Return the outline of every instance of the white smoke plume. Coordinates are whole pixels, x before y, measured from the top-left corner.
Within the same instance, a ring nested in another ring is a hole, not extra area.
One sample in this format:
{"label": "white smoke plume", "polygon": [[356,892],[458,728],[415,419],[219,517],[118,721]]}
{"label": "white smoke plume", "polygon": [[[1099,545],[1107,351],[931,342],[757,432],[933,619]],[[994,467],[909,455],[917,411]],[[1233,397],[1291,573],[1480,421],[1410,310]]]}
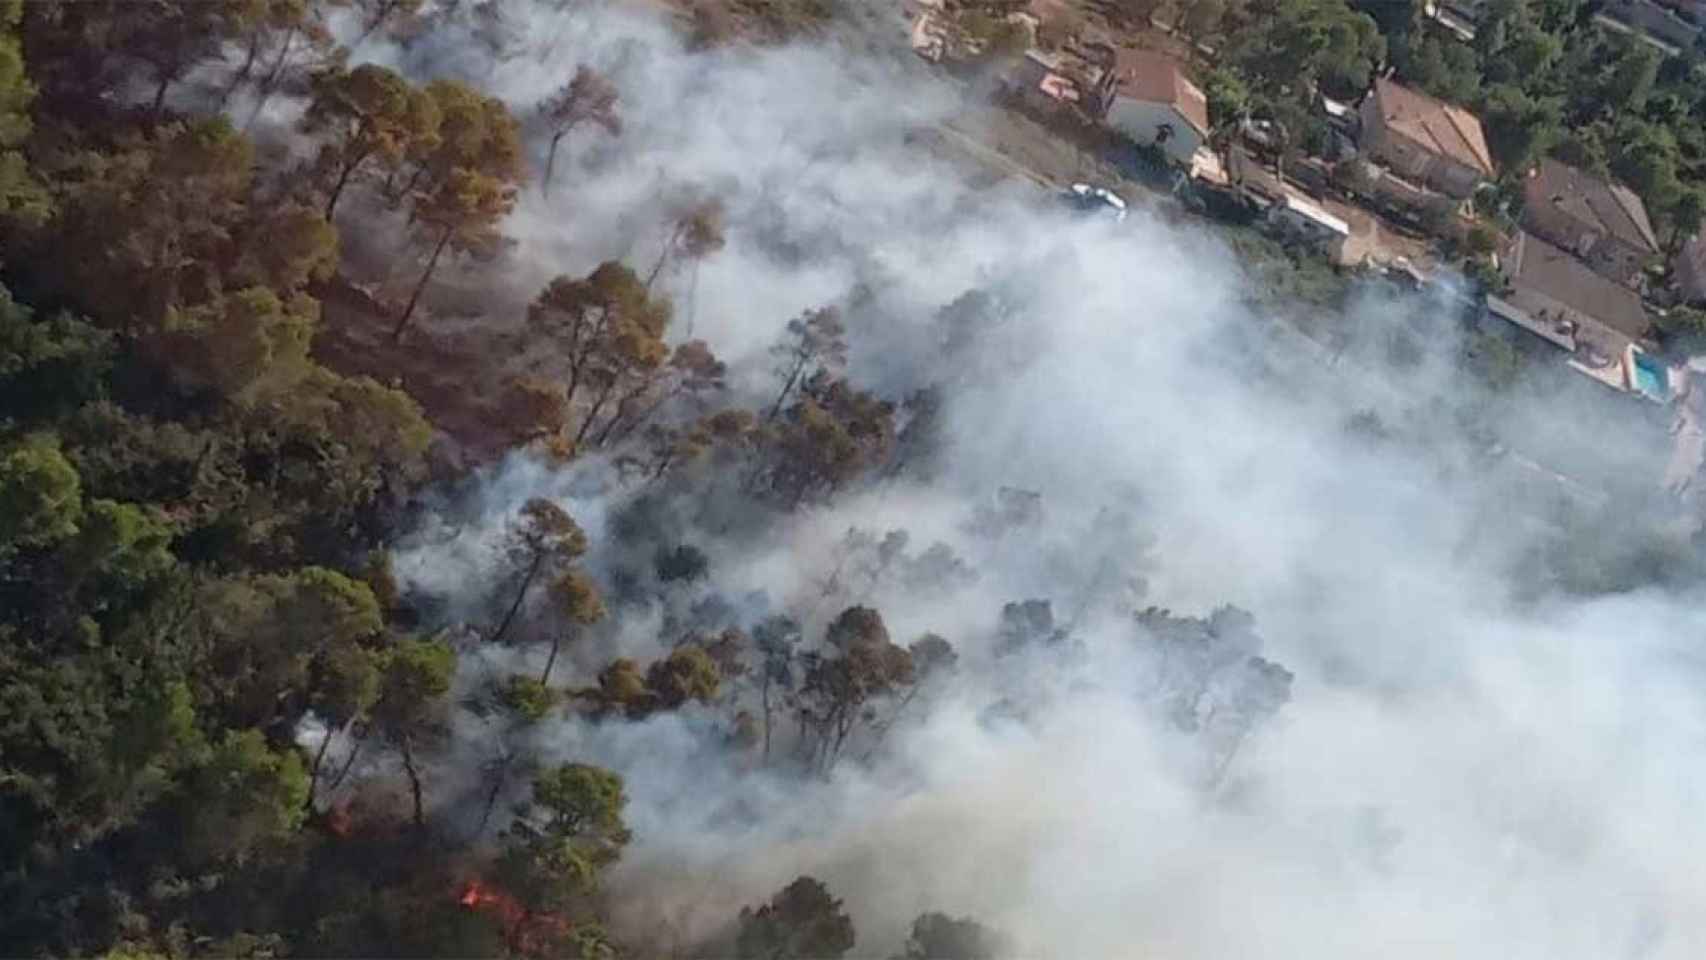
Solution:
{"label": "white smoke plume", "polygon": [[[500,268],[519,305],[548,278],[618,256],[649,269],[673,198],[688,190],[718,196],[728,209],[729,245],[698,269],[663,281],[755,405],[774,391],[766,349],[793,315],[828,302],[849,303],[852,380],[893,400],[933,382],[945,389],[944,444],[934,478],[876,481],[825,506],[757,518],[725,499],[671,500],[660,525],[710,556],[709,583],[618,621],[572,652],[579,684],[612,655],[658,656],[665,608],[714,595],[742,627],[770,612],[794,612],[812,637],[838,609],[817,602],[845,531],[906,529],[911,552],[945,542],[978,576],[935,591],[884,581],[857,598],[881,610],[898,642],[935,630],[960,648],[961,667],[861,762],[843,762],[826,781],[743,768],[716,746],[728,718],[699,706],[637,722],[548,720],[530,735],[547,758],[605,763],[626,777],[635,839],[608,883],[622,933],[686,949],[802,872],[823,878],[855,917],[859,957],[888,955],[921,910],[969,914],[1012,935],[1022,956],[1169,958],[1693,958],[1706,951],[1705,719],[1700,598],[1650,590],[1588,600],[1519,586],[1572,484],[1630,517],[1605,535],[1641,536],[1663,453],[1644,414],[1559,386],[1542,398],[1485,395],[1460,371],[1457,324],[1444,300],[1369,295],[1353,304],[1354,337],[1341,358],[1300,337],[1256,296],[1251,273],[1205,225],[1172,223],[1145,204],[1120,226],[1070,220],[1026,182],[984,187],[907,135],[976,109],[904,54],[836,42],[689,52],[665,12],[627,4],[493,4],[509,46],[500,57],[479,36],[494,22],[465,11],[404,45],[376,36],[354,52],[417,76],[468,77],[524,114],[585,62],[609,73],[621,93],[623,135],[572,134],[549,201],[530,188],[506,229],[518,242]],[[1252,613],[1265,655],[1295,673],[1291,701],[1241,747],[1223,778],[1206,778],[1199,740],[1158,719],[1125,607],[1153,604],[1198,617],[1228,602]],[[611,522],[639,494],[603,461],[559,468],[519,455],[495,468],[395,558],[407,585],[461,613],[472,609],[504,526],[529,496],[557,499],[590,533],[589,568],[605,582],[622,560]],[[1072,652],[994,656],[1002,604],[1048,598],[1076,641]],[[972,288],[992,291],[1013,307],[968,353],[946,353],[934,314]],[[1041,493],[1041,523],[993,540],[970,523],[1006,487]],[[1364,443],[1342,428],[1351,413],[1373,410],[1400,438]],[[1121,601],[1078,602],[1104,560],[1119,570]],[[1393,365],[1378,346],[1400,329],[1419,344],[1420,361]],[[1467,410],[1513,454],[1493,457],[1456,420]],[[471,651],[465,673],[509,668],[516,652]],[[471,777],[484,744],[473,721],[459,726]]]}

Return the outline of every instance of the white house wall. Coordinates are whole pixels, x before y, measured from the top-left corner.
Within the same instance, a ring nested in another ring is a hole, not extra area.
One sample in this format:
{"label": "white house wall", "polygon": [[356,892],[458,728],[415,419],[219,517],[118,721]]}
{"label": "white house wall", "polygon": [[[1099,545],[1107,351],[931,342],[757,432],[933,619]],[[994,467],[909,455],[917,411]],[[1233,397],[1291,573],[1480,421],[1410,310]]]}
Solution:
{"label": "white house wall", "polygon": [[1109,111],[1107,118],[1108,125],[1141,145],[1154,144],[1163,125],[1171,126],[1173,133],[1162,146],[1172,162],[1188,168],[1196,151],[1204,139],[1171,105],[1133,100],[1122,96],[1116,98]]}

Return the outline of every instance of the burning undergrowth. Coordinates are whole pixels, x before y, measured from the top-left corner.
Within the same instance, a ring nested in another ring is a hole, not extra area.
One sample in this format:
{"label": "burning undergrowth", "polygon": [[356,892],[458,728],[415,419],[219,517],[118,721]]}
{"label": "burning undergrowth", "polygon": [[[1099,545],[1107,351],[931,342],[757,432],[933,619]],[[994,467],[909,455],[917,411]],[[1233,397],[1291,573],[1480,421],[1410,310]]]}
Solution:
{"label": "burning undergrowth", "polygon": [[[1697,836],[1665,757],[1692,755],[1701,717],[1682,680],[1696,671],[1674,637],[1697,616],[1664,596],[1513,601],[1507,573],[1544,505],[1524,501],[1453,424],[1485,397],[1449,363],[1456,337],[1436,305],[1409,305],[1438,336],[1423,361],[1338,374],[1249,307],[1248,280],[1213,238],[1136,211],[1122,229],[1071,222],[1018,190],[982,194],[898,145],[946,101],[937,87],[908,107],[904,87],[831,48],[692,55],[644,15],[527,8],[515,13],[552,52],[493,58],[451,28],[411,48],[368,51],[411,69],[477,73],[515,105],[536,104],[581,61],[605,67],[625,99],[622,138],[563,148],[556,190],[524,198],[504,267],[531,306],[523,320],[579,336],[615,315],[635,321],[567,395],[567,419],[442,503],[391,559],[422,628],[454,642],[453,704],[362,775],[416,786],[417,814],[481,864],[446,900],[496,921],[520,953],[581,933],[596,914],[640,951],[729,951],[781,930],[811,929],[840,944],[842,907],[859,928],[858,955],[881,955],[930,910],[975,917],[1009,934],[1014,955],[1363,955],[1368,944],[1424,944],[1462,956],[1668,956],[1700,931],[1678,837]],[[716,196],[719,244],[670,262],[681,214],[650,202],[684,184]],[[568,355],[530,355],[545,378],[578,377]],[[636,343],[670,379],[633,380]],[[665,361],[699,338],[715,363]],[[1397,307],[1373,300],[1359,308],[1376,324]],[[663,258],[632,240],[651,231]],[[1614,786],[1581,771],[1618,769]]]}

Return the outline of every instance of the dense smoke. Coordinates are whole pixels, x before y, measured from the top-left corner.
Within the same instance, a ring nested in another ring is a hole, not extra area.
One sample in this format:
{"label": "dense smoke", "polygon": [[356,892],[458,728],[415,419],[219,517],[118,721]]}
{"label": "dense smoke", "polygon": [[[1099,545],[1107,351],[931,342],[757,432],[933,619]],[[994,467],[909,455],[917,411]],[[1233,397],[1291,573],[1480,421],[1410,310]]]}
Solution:
{"label": "dense smoke", "polygon": [[[1453,418],[1471,408],[1512,446],[1564,434],[1581,440],[1566,462],[1618,505],[1656,484],[1662,450],[1632,453],[1610,408],[1487,397],[1456,369],[1458,326],[1445,299],[1368,294],[1353,311],[1366,336],[1335,358],[1260,306],[1245,266],[1203,226],[1174,224],[1143,205],[1122,225],[1072,221],[1027,182],[973,189],[965,172],[908,136],[962,110],[960,91],[892,51],[841,44],[689,52],[665,15],[636,6],[502,3],[467,12],[404,46],[372,38],[354,52],[419,77],[467,76],[525,115],[584,62],[608,73],[620,91],[624,133],[571,135],[549,199],[533,184],[505,229],[517,242],[502,262],[518,309],[546,279],[620,257],[647,271],[682,197],[716,196],[727,211],[728,245],[695,269],[668,269],[660,281],[678,304],[672,338],[703,337],[731,367],[735,395],[758,408],[776,391],[768,348],[800,311],[836,303],[848,318],[851,380],[893,401],[936,384],[946,405],[930,469],[905,470],[792,513],[756,508],[728,486],[659,491],[594,458],[564,469],[522,452],[484,473],[473,492],[445,503],[395,558],[406,585],[456,619],[475,618],[492,579],[498,540],[528,497],[556,499],[589,533],[587,566],[603,585],[658,547],[689,543],[707,554],[709,578],[634,602],[568,653],[579,685],[613,656],[658,657],[670,618],[748,629],[774,612],[798,617],[809,639],[854,602],[879,609],[897,643],[934,631],[959,650],[959,667],[823,779],[730,760],[725,710],[694,706],[633,722],[552,718],[526,734],[546,758],[606,764],[626,778],[634,840],[608,882],[620,932],[659,948],[699,944],[799,873],[822,877],[847,903],[861,934],[856,956],[886,956],[921,909],[973,916],[1012,935],[1022,956],[1684,958],[1706,945],[1706,886],[1699,882],[1702,711],[1699,608],[1685,598],[1642,592],[1586,602],[1517,587],[1553,501],[1570,495],[1545,469],[1490,458]],[[1288,703],[1236,745],[1179,729],[1156,704],[1157,669],[1131,613],[1152,606],[1203,619],[1227,603],[1252,614],[1260,654],[1294,674]],[[945,543],[969,575],[834,580],[849,529],[906,532],[905,558]],[[473,716],[459,717],[443,797],[476,796],[497,734]],[[1045,599],[1064,640],[1002,655],[1004,604]],[[972,290],[986,292],[969,345],[948,346],[941,311]],[[469,646],[463,681],[519,666],[520,651]],[[1035,517],[990,529],[1017,490],[1041,495]],[[1374,346],[1398,330],[1416,343],[1420,358],[1395,366]],[[1380,440],[1344,427],[1358,411],[1403,428]]]}

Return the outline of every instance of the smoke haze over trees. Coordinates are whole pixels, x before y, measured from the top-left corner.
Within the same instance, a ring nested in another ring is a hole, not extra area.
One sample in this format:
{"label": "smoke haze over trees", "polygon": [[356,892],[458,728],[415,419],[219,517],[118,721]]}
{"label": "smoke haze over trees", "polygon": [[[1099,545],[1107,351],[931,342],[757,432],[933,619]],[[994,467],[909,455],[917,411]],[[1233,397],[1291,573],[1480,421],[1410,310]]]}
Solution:
{"label": "smoke haze over trees", "polygon": [[[834,3],[744,3],[683,16],[626,2],[0,3],[0,637],[0,954],[26,956],[1368,957],[1685,958],[1706,949],[1702,754],[1701,555],[1627,412],[1537,385],[1498,393],[1463,371],[1464,335],[1444,298],[1363,289],[1346,305],[1362,333],[1331,359],[1300,338],[1262,279],[1213,234],[1138,203],[1123,225],[1074,220],[1013,180],[985,187],[913,136],[962,110],[961,95]],[[737,27],[781,35],[809,34],[775,45],[712,42]]]}

